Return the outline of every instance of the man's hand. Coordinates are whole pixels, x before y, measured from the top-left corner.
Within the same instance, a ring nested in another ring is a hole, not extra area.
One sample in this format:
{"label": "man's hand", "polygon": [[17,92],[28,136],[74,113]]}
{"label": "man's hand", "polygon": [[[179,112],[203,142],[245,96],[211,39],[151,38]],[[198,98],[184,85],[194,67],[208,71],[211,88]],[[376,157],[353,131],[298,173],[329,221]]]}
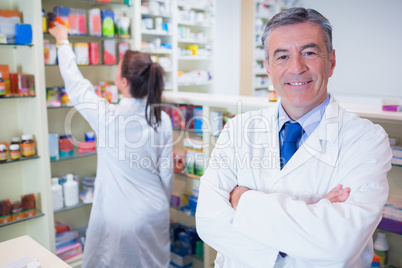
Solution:
{"label": "man's hand", "polygon": [[240,198],[242,194],[251,189],[248,189],[250,188],[240,186],[236,186],[232,191],[230,194],[230,197],[229,201],[234,209],[236,210],[237,208],[238,203]]}
{"label": "man's hand", "polygon": [[344,202],[349,198],[351,189],[348,187],[343,188],[343,187],[340,183],[339,185],[332,189],[328,194],[323,197],[327,199],[332,203],[340,202]]}
{"label": "man's hand", "polygon": [[49,32],[54,38],[55,36],[56,42],[65,41],[63,40],[68,40],[68,29],[63,25],[58,22],[55,22],[54,25],[56,25],[52,28],[49,28]]}

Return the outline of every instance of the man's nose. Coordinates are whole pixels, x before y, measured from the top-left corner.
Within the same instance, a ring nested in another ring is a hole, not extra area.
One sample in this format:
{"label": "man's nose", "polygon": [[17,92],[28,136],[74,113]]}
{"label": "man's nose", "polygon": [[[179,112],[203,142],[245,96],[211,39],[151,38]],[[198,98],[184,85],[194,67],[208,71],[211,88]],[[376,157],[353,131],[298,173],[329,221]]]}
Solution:
{"label": "man's nose", "polygon": [[295,74],[300,74],[306,71],[307,70],[307,66],[304,61],[303,57],[300,55],[295,55],[295,56],[291,58],[289,69],[289,71]]}

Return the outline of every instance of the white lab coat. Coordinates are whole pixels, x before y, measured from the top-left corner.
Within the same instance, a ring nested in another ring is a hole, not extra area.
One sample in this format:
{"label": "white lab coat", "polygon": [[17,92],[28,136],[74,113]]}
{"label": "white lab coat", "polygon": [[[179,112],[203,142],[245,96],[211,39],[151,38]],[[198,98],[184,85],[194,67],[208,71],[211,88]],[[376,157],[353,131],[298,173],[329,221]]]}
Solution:
{"label": "white lab coat", "polygon": [[[387,135],[381,127],[345,111],[338,104],[332,97],[320,124],[316,129],[297,151],[284,168],[280,171],[278,131],[278,106],[274,109],[265,109],[240,115],[228,122],[220,136],[210,159],[209,166],[201,180],[196,217],[196,226],[201,239],[218,251],[214,267],[294,267],[298,268],[309,267],[370,267],[373,251],[372,235],[381,218],[381,212],[388,196],[387,172],[390,168],[391,151]],[[338,184],[351,188],[350,198],[344,203],[331,203],[323,197]],[[231,206],[229,199],[230,193],[236,185],[248,187],[252,190],[242,194],[236,212]],[[288,254],[284,259],[278,258],[278,251]]]}
{"label": "white lab coat", "polygon": [[96,177],[94,199],[91,212],[84,251],[83,267],[168,267],[170,256],[169,227],[169,203],[173,181],[172,158],[172,128],[170,118],[166,113],[162,112],[162,121],[156,132],[147,123],[145,119],[145,111],[146,99],[123,98],[118,105],[109,104],[103,99],[95,95],[92,84],[82,76],[75,62],[75,56],[70,46],[60,46],[58,53],[60,69],[70,100],[89,123],[96,134],[97,140],[97,173]]}

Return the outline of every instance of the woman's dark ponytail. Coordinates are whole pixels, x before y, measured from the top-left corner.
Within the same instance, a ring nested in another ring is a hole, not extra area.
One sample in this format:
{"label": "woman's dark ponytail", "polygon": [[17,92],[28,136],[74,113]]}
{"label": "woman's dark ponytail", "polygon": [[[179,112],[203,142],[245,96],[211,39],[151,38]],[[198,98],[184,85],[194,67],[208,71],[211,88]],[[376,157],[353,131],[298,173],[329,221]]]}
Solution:
{"label": "woman's dark ponytail", "polygon": [[146,118],[149,125],[155,128],[160,125],[161,119],[161,110],[162,94],[164,87],[163,68],[157,63],[151,63],[149,68],[148,85],[148,94],[146,106],[146,111],[150,106],[150,118],[146,112]]}
{"label": "woman's dark ponytail", "polygon": [[136,51],[127,51],[124,56],[121,68],[122,77],[124,77],[130,82],[130,93],[135,98],[143,98],[147,95],[147,99],[145,111],[145,117],[149,125],[155,129],[161,124],[161,109],[162,94],[164,87],[164,72],[162,67],[157,63],[152,62],[150,55]]}

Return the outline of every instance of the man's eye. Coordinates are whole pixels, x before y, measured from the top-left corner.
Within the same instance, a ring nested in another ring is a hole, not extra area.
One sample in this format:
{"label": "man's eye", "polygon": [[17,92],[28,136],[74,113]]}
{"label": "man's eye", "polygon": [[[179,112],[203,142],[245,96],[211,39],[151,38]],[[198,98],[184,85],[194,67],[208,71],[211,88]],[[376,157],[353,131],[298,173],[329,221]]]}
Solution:
{"label": "man's eye", "polygon": [[278,60],[283,60],[287,59],[287,56],[285,55],[278,57]]}
{"label": "man's eye", "polygon": [[317,53],[310,51],[304,53],[306,54],[304,55],[309,56],[314,55]]}

